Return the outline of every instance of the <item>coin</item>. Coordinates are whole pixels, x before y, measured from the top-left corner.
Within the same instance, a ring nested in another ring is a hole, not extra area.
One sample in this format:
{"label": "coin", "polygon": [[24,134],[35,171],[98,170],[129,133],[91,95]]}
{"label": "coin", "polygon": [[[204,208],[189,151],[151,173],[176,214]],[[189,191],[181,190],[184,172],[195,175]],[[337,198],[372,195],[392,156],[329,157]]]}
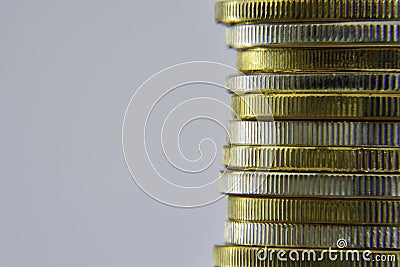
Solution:
{"label": "coin", "polygon": [[338,240],[346,240],[348,249],[358,248],[381,249],[395,249],[399,247],[400,243],[400,231],[399,226],[377,226],[355,225],[327,224],[293,224],[252,222],[240,221],[227,221],[225,224],[225,240],[226,244],[252,246],[286,246],[284,247],[322,248],[335,247]]}
{"label": "coin", "polygon": [[388,199],[400,197],[400,174],[396,173],[390,174],[352,173],[314,172],[296,172],[256,171],[225,170],[219,174],[219,190],[223,193],[229,194],[286,197],[306,197],[329,198],[343,197],[348,198],[373,198]]}
{"label": "coin", "polygon": [[291,21],[295,22],[304,21],[341,21],[364,20],[391,20],[400,18],[399,0],[377,0],[373,1],[367,0],[355,0],[351,1],[341,0],[332,1],[320,0],[307,0],[303,1],[283,0],[218,0],[215,5],[215,20],[221,23],[228,24],[250,22],[254,23]]}
{"label": "coin", "polygon": [[395,225],[400,223],[400,200],[393,200],[341,199],[308,199],[252,197],[236,196],[229,196],[228,201],[228,218],[232,220],[267,222],[294,223],[309,223],[352,224],[385,225]]}
{"label": "coin", "polygon": [[339,0],[335,1],[317,0],[217,0],[215,7],[215,20],[227,25],[226,44],[237,51],[237,69],[242,72],[228,77],[226,87],[232,93],[232,109],[235,120],[228,123],[228,145],[223,148],[223,163],[227,168],[220,173],[219,190],[228,195],[228,220],[225,225],[224,239],[227,245],[215,247],[213,265],[222,267],[277,266],[397,266],[397,262],[355,261],[282,261],[271,258],[260,260],[260,251],[278,252],[279,247],[288,252],[291,247],[299,253],[308,253],[309,249],[322,252],[324,248],[339,248],[341,252],[364,252],[369,249],[386,256],[395,256],[395,261],[400,260],[400,133],[400,0]]}
{"label": "coin", "polygon": [[337,48],[333,49],[321,48],[309,48],[299,47],[297,48],[258,48],[238,51],[237,56],[237,68],[244,73],[260,72],[274,72],[313,71],[317,72],[342,71],[392,71],[396,72],[400,71],[400,49],[396,48],[380,48],[376,47],[360,48]]}
{"label": "coin", "polygon": [[[318,267],[322,266],[329,267],[379,267],[383,266],[388,267],[395,267],[400,260],[400,251],[396,250],[357,250],[353,249],[349,251],[345,250],[335,250],[334,248],[329,252],[323,249],[317,248],[310,249],[302,248],[279,248],[267,247],[245,246],[238,246],[227,245],[223,246],[215,246],[213,253],[213,266],[222,267],[247,267],[251,266],[258,267],[269,267],[273,266],[288,267]],[[381,259],[386,259],[385,263]]]}
{"label": "coin", "polygon": [[270,95],[258,94],[232,95],[232,108],[234,115],[238,118],[248,120],[271,120],[272,115],[276,119],[297,119],[310,120],[333,119],[339,119],[346,120],[350,119],[365,120],[400,120],[400,94],[377,94],[373,95],[359,94],[324,94],[276,94]]}
{"label": "coin", "polygon": [[250,75],[232,75],[227,78],[227,87],[236,94],[253,93],[261,92],[266,93],[376,93],[399,93],[400,89],[400,73],[383,73],[377,72],[373,73],[355,72],[335,72],[331,73],[266,73]]}
{"label": "coin", "polygon": [[366,122],[344,121],[275,121],[271,122],[263,121],[244,121],[234,120],[227,123],[228,143],[238,145],[297,145],[320,146],[400,146],[400,122],[379,122],[375,121]]}
{"label": "coin", "polygon": [[326,47],[331,46],[353,46],[358,47],[362,45],[376,46],[381,45],[400,45],[399,33],[400,31],[400,21],[354,21],[352,22],[343,22],[331,23],[327,22],[315,23],[291,23],[278,24],[274,23],[254,24],[245,24],[235,25],[227,28],[226,37],[226,42],[228,46],[237,49],[271,46],[304,46],[308,47],[315,46],[322,46]]}
{"label": "coin", "polygon": [[225,146],[223,150],[223,164],[233,169],[254,170],[298,171],[326,171],[349,172],[399,172],[400,168],[400,148],[390,148],[386,147],[382,148],[360,147],[306,147],[284,146],[233,146]]}

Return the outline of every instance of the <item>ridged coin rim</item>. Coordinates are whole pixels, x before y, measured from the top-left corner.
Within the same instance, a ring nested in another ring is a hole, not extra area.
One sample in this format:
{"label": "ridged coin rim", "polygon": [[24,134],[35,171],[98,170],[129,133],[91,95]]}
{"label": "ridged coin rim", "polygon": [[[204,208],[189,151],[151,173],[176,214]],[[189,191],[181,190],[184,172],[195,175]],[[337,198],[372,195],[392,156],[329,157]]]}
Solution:
{"label": "ridged coin rim", "polygon": [[294,93],[298,92],[303,93],[356,93],[399,93],[400,89],[400,73],[381,73],[336,72],[332,73],[267,73],[247,75],[232,75],[227,77],[226,87],[236,94],[253,93]]}
{"label": "ridged coin rim", "polygon": [[347,224],[395,225],[400,223],[400,200],[370,200],[364,199],[360,200],[352,199],[348,200],[340,199],[309,199],[279,198],[254,197],[238,196],[228,196],[228,218],[232,220],[247,221],[277,222],[284,223],[324,223]]}
{"label": "ridged coin rim", "polygon": [[270,196],[279,197],[306,197],[329,198],[343,197],[350,198],[370,198],[391,199],[400,197],[400,174],[343,173],[297,172],[252,171],[230,170],[229,169],[219,173],[219,189],[221,193],[236,195]]}
{"label": "ridged coin rim", "polygon": [[231,104],[234,115],[238,118],[248,120],[261,120],[265,119],[270,120],[272,115],[275,119],[301,119],[305,120],[332,119],[339,119],[344,120],[349,119],[356,120],[389,120],[393,121],[400,120],[400,94],[325,94],[321,93],[319,94],[275,94],[271,95],[259,94],[233,95],[231,100]]}
{"label": "ridged coin rim", "polygon": [[[229,267],[233,266],[238,267],[266,267],[270,266],[293,267],[317,267],[321,266],[334,267],[364,267],[383,266],[387,267],[392,266],[397,266],[397,264],[400,260],[400,251],[386,250],[351,250],[361,254],[361,257],[364,252],[371,252],[370,257],[375,257],[372,255],[395,255],[395,261],[393,262],[356,261],[341,261],[339,260],[333,261],[325,254],[324,261],[280,261],[276,254],[280,251],[287,251],[286,256],[291,251],[295,250],[301,255],[309,252],[309,249],[303,248],[270,248],[250,246],[242,246],[222,245],[220,246],[214,246],[213,255],[213,266],[222,267]],[[321,255],[323,249],[316,248],[312,249],[319,255]],[[276,257],[263,259],[267,256],[263,253],[270,253]],[[340,252],[337,253],[338,257]]]}
{"label": "ridged coin rim", "polygon": [[361,45],[373,46],[382,45],[387,45],[396,46],[400,45],[400,21],[361,21],[360,22],[318,23],[297,23],[291,24],[287,23],[281,24],[243,24],[231,26],[226,29],[226,43],[230,48],[241,49],[260,47],[281,46],[304,46],[308,47],[313,46],[335,46],[358,47]]}
{"label": "ridged coin rim", "polygon": [[229,24],[251,22],[255,23],[268,22],[297,21],[341,21],[364,20],[391,20],[400,18],[399,0],[379,0],[375,1],[361,0],[348,1],[342,0],[335,1],[321,0],[307,0],[303,1],[285,0],[218,0],[215,5],[215,21],[225,24]]}
{"label": "ridged coin rim", "polygon": [[237,54],[237,68],[244,73],[261,72],[282,72],[305,71],[309,72],[350,71],[387,71],[400,72],[400,48],[377,47],[359,48],[338,48],[332,49],[316,47],[312,48],[298,47],[296,48],[259,48],[244,50],[239,50]]}
{"label": "ridged coin rim", "polygon": [[400,169],[400,148],[393,148],[385,147],[381,148],[365,147],[306,147],[284,146],[244,146],[232,145],[223,147],[223,164],[229,168],[235,169],[250,170],[303,171],[369,172],[398,172]]}
{"label": "ridged coin rim", "polygon": [[356,248],[361,249],[365,248],[374,249],[400,249],[400,230],[399,226],[376,226],[354,225],[318,224],[293,224],[252,222],[240,221],[226,221],[224,235],[226,244],[252,246],[276,246],[314,248],[335,247],[338,240],[342,239],[346,240],[348,249]]}
{"label": "ridged coin rim", "polygon": [[320,146],[400,146],[400,122],[354,121],[275,121],[271,122],[265,121],[248,121],[232,120],[227,123],[227,138],[228,143],[236,145],[297,145]]}

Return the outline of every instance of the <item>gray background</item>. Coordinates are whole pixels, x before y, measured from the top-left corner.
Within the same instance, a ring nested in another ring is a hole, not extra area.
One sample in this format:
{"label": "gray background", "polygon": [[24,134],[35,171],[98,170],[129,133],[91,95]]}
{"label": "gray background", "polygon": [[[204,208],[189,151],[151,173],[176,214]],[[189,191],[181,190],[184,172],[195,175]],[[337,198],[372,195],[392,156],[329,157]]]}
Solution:
{"label": "gray background", "polygon": [[0,154],[1,158],[0,191],[0,267],[117,266],[211,266],[212,244],[222,242],[223,222],[226,218],[226,200],[204,208],[188,210],[172,208],[158,203],[143,193],[132,180],[125,165],[121,145],[121,128],[124,111],[135,89],[151,75],[173,64],[194,60],[210,60],[234,66],[234,53],[224,46],[224,27],[215,25],[213,17],[213,0],[128,1],[74,0],[4,1],[0,2],[0,108],[1,124]]}

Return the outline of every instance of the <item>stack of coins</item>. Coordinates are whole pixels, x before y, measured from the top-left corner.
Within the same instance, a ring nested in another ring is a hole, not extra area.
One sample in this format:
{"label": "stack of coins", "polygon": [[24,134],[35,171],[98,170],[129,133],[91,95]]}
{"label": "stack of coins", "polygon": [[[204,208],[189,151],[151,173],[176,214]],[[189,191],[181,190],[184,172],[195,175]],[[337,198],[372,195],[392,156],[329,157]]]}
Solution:
{"label": "stack of coins", "polygon": [[[237,50],[237,66],[244,74],[227,77],[227,86],[232,93],[232,106],[236,119],[228,123],[229,143],[224,149],[223,160],[228,169],[220,174],[220,191],[228,196],[228,220],[225,226],[225,245],[214,247],[213,265],[218,267],[263,266],[396,266],[400,260],[400,104],[400,0],[216,0],[216,21],[227,25],[226,39],[228,46]],[[338,250],[338,258],[325,256],[323,250]],[[309,256],[310,249],[317,254],[317,260]],[[359,259],[349,257],[350,253],[358,253]]]}

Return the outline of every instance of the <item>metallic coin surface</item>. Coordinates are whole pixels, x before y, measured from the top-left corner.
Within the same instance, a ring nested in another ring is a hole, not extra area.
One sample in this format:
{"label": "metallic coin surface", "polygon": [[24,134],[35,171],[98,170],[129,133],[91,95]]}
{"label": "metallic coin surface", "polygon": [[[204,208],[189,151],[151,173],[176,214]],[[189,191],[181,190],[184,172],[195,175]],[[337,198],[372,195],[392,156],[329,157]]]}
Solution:
{"label": "metallic coin surface", "polygon": [[227,78],[227,88],[236,94],[253,93],[344,93],[400,93],[400,73],[381,73],[377,72],[373,73],[355,72],[334,72],[332,73],[267,73],[248,75],[232,75]]}
{"label": "metallic coin surface", "polygon": [[364,20],[391,20],[400,18],[399,0],[377,0],[373,1],[367,0],[355,0],[351,1],[341,0],[332,1],[322,0],[307,0],[303,1],[283,0],[217,0],[215,7],[215,20],[221,23],[229,24],[249,22],[258,23],[264,22],[301,21],[341,21]]}
{"label": "metallic coin surface", "polygon": [[234,120],[227,123],[228,143],[238,145],[295,145],[318,146],[400,146],[400,122],[376,122],[372,121],[366,122],[340,121],[275,121],[271,122],[263,121],[244,121]]}
{"label": "metallic coin surface", "polygon": [[[333,248],[330,255],[323,249],[315,248],[311,251],[305,248],[282,248],[247,246],[234,246],[226,245],[224,246],[215,246],[213,253],[213,266],[222,267],[279,267],[322,267],[320,266],[332,267],[395,267],[400,261],[400,251],[386,250],[350,250],[356,253],[354,258],[344,250],[340,251]],[[377,259],[387,259],[384,261]]]}
{"label": "metallic coin surface", "polygon": [[271,95],[257,94],[247,94],[245,95],[232,95],[232,108],[234,115],[238,118],[248,120],[271,120],[272,115],[276,119],[292,119],[315,120],[327,119],[356,120],[392,120],[390,121],[400,120],[400,94],[389,94],[385,95],[381,94],[372,95],[360,94],[275,94]]}
{"label": "metallic coin surface", "polygon": [[400,45],[400,21],[360,21],[358,22],[320,23],[266,24],[245,24],[235,25],[227,28],[226,37],[226,42],[228,46],[237,49],[271,46],[303,46],[307,47],[316,46],[353,46],[358,47],[361,45],[396,45]]}
{"label": "metallic coin surface", "polygon": [[219,189],[222,193],[234,195],[249,195],[271,197],[298,197],[335,198],[339,197],[350,198],[368,198],[391,199],[400,197],[400,174],[394,174],[348,173],[296,172],[256,171],[227,170],[220,173],[219,184]]}
{"label": "metallic coin surface", "polygon": [[[228,195],[228,220],[225,225],[224,238],[225,246],[215,246],[213,265],[222,267],[301,266],[397,266],[400,259],[400,25],[400,0],[215,0],[215,21],[227,25],[226,44],[237,51],[237,69],[241,72],[227,77],[226,87],[231,94],[233,118],[227,126],[228,144],[223,149],[223,163],[226,168],[219,175],[219,191]],[[326,249],[336,249],[340,252],[363,253],[368,250],[385,257],[394,256],[390,261],[354,261],[317,260],[283,261],[276,258],[259,258],[269,252],[280,254],[280,248],[288,253],[290,249],[307,254],[311,249],[322,253]]]}
{"label": "metallic coin surface", "polygon": [[338,240],[346,240],[348,249],[358,248],[381,249],[395,249],[399,247],[400,243],[400,230],[399,226],[376,226],[354,225],[328,224],[293,224],[252,222],[240,221],[227,221],[225,224],[225,240],[226,244],[252,246],[273,246],[321,248],[335,247]]}
{"label": "metallic coin surface", "polygon": [[338,199],[312,199],[276,198],[233,196],[228,197],[228,218],[232,220],[267,222],[294,223],[319,223],[342,224],[357,224],[380,225],[395,225],[400,223],[400,200],[380,200],[352,199],[348,200]]}
{"label": "metallic coin surface", "polygon": [[383,48],[374,47],[362,48],[337,48],[333,49],[321,48],[301,48],[260,48],[238,51],[237,56],[237,68],[244,73],[261,72],[283,72],[304,71],[308,72],[313,71],[318,72],[341,71],[387,71],[400,72],[400,49],[383,47]]}
{"label": "metallic coin surface", "polygon": [[223,164],[233,169],[252,170],[300,171],[319,171],[323,172],[327,171],[348,172],[376,172],[380,173],[389,172],[399,172],[400,168],[400,148],[389,148],[353,147],[318,147],[272,146],[225,146],[223,152]]}

